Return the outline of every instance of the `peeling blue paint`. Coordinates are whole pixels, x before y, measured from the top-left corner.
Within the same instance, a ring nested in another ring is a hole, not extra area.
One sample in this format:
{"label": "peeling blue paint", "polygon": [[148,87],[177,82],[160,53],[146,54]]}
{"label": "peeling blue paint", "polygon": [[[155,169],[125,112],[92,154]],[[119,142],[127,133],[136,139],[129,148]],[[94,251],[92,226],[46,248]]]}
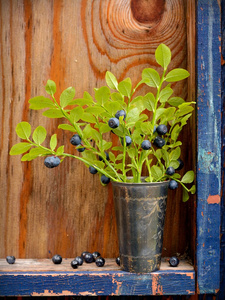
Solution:
{"label": "peeling blue paint", "polygon": [[220,203],[208,202],[211,196],[215,198],[220,197],[221,191],[221,99],[220,73],[221,67],[220,41],[221,33],[220,27],[221,23],[219,2],[215,0],[209,1],[199,0],[197,3],[197,71],[198,75],[197,80],[197,106],[198,110],[197,121],[198,142],[197,143],[197,284],[199,293],[216,293],[220,286]]}

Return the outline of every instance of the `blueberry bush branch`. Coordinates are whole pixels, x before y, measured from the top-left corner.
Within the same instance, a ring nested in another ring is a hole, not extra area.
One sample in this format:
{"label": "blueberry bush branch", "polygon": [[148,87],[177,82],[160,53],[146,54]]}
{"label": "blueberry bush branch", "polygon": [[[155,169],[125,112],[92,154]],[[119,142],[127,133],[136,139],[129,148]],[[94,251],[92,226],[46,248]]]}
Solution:
{"label": "blueberry bush branch", "polygon": [[[186,69],[176,68],[167,72],[171,59],[171,51],[166,45],[162,44],[156,49],[155,56],[156,61],[162,68],[161,76],[154,68],[147,68],[142,71],[142,78],[133,89],[130,77],[119,82],[111,72],[107,71],[105,77],[107,85],[94,89],[94,98],[87,92],[83,92],[83,97],[75,99],[75,89],[71,86],[62,92],[58,102],[55,98],[56,86],[53,80],[48,80],[45,89],[50,98],[40,95],[29,100],[30,109],[37,110],[45,109],[43,115],[49,118],[60,118],[65,119],[67,123],[63,123],[58,126],[60,129],[70,131],[72,136],[70,141],[74,148],[74,153],[65,153],[63,144],[57,147],[57,135],[53,134],[50,139],[49,147],[43,146],[47,136],[46,128],[39,126],[33,131],[31,138],[31,125],[27,122],[20,122],[16,128],[16,133],[23,141],[11,147],[10,155],[16,155],[23,154],[21,161],[30,161],[38,157],[45,157],[44,164],[50,168],[56,167],[68,156],[82,161],[89,169],[90,173],[94,174],[98,173],[103,186],[111,181],[126,182],[132,181],[140,184],[143,170],[147,169],[146,181],[151,182],[170,180],[169,188],[174,189],[180,184],[183,189],[183,202],[189,199],[189,193],[195,194],[194,173],[191,169],[182,176],[177,172],[182,168],[183,164],[180,158],[182,144],[178,136],[192,114],[194,102],[187,102],[180,97],[174,96],[171,83],[186,79],[190,75]],[[155,89],[157,93],[148,92],[142,96],[135,96],[136,89],[143,84]],[[108,140],[113,135],[117,135],[117,143]]]}

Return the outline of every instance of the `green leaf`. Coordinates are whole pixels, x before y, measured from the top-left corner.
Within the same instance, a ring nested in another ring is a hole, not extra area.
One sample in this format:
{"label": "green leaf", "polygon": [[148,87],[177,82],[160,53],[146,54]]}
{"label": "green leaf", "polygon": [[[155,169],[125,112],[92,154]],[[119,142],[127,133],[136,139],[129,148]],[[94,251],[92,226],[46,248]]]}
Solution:
{"label": "green leaf", "polygon": [[105,106],[110,113],[111,115],[115,115],[117,111],[122,109],[121,106],[121,104],[115,101],[114,101],[107,103],[107,106]]}
{"label": "green leaf", "polygon": [[155,117],[156,122],[165,111],[167,109],[163,108],[159,108],[156,110]]}
{"label": "green leaf", "polygon": [[143,70],[142,74],[142,78],[143,82],[147,84],[149,86],[154,87],[158,87],[160,83],[160,77],[157,71],[151,68],[147,68]]}
{"label": "green leaf", "polygon": [[30,143],[23,142],[13,145],[11,149],[9,154],[12,155],[17,155],[22,154],[28,151],[32,146]]}
{"label": "green leaf", "polygon": [[21,161],[30,161],[37,157],[38,156],[31,156],[30,153],[27,153],[23,155],[21,159]]}
{"label": "green leaf", "polygon": [[75,128],[72,126],[68,124],[61,124],[57,127],[60,129],[67,130],[72,132],[76,132]]}
{"label": "green leaf", "polygon": [[64,145],[61,146],[57,149],[56,154],[57,156],[61,156],[64,152]]}
{"label": "green leaf", "polygon": [[172,106],[178,107],[179,105],[185,102],[184,99],[183,99],[180,97],[172,97],[172,98],[168,100],[168,103]]}
{"label": "green leaf", "polygon": [[93,102],[94,104],[93,99],[80,98],[76,98],[78,99],[75,99],[71,101],[70,101],[69,105],[73,105],[86,106],[86,105],[88,106],[93,104]]}
{"label": "green leaf", "polygon": [[151,135],[153,132],[153,130],[151,122],[142,122],[140,127],[144,134],[149,135]]}
{"label": "green leaf", "polygon": [[176,113],[176,118],[183,116],[193,111],[194,109],[191,105],[190,107],[190,103],[184,102],[186,103],[182,103],[179,107],[179,108]]}
{"label": "green leaf", "polygon": [[156,182],[160,177],[162,177],[163,173],[163,172],[158,166],[154,165],[151,167],[151,174]]}
{"label": "green leaf", "polygon": [[183,177],[181,181],[183,183],[192,183],[194,180],[194,171],[190,170],[192,171],[188,171]]}
{"label": "green leaf", "polygon": [[162,89],[159,95],[159,98],[161,103],[165,103],[173,93],[173,90],[169,87],[164,87],[166,88]]}
{"label": "green leaf", "polygon": [[75,95],[75,88],[71,87],[70,87],[66,89],[61,93],[60,98],[60,104],[62,108],[63,108],[70,104],[70,103],[73,99]]}
{"label": "green leaf", "polygon": [[56,92],[56,85],[54,81],[50,80],[48,80],[46,85],[45,88],[46,92],[50,95],[53,96]]}
{"label": "green leaf", "polygon": [[150,111],[154,112],[155,110],[155,106],[156,100],[153,94],[152,93],[148,93],[143,97],[143,101],[146,109],[148,109]]}
{"label": "green leaf", "polygon": [[96,105],[97,106],[91,106],[86,108],[85,111],[85,112],[90,113],[96,116],[97,116],[103,113],[104,111],[105,113],[105,109],[101,107]]}
{"label": "green leaf", "polygon": [[51,137],[50,142],[50,147],[52,151],[54,151],[57,145],[57,134],[53,134]]}
{"label": "green leaf", "polygon": [[179,167],[180,163],[176,160],[171,160],[169,164],[169,166],[175,168],[173,169],[177,169]]}
{"label": "green leaf", "polygon": [[55,105],[52,100],[43,96],[38,96],[33,98],[32,98],[28,101],[30,105],[29,108],[35,110],[39,110],[45,108],[51,108],[55,107]]}
{"label": "green leaf", "polygon": [[171,135],[171,139],[174,141],[176,141],[182,128],[183,127],[181,127],[177,124],[173,129]]}
{"label": "green leaf", "polygon": [[90,124],[87,124],[83,130],[83,139],[87,139],[92,137],[92,128]]}
{"label": "green leaf", "polygon": [[108,142],[104,140],[103,139],[103,143],[102,148],[104,151],[110,149],[112,145],[112,142]]}
{"label": "green leaf", "polygon": [[189,196],[188,191],[184,188],[183,187],[183,192],[182,201],[185,202],[189,200]]}
{"label": "green leaf", "polygon": [[102,134],[107,132],[111,131],[111,128],[107,125],[109,124],[102,123],[101,122],[100,127],[99,129]]}
{"label": "green leaf", "polygon": [[164,68],[164,70],[166,70],[171,60],[171,52],[169,48],[164,44],[160,44],[157,48],[155,52],[155,57],[158,64]]}
{"label": "green leaf", "polygon": [[50,151],[52,150],[46,149],[44,149],[40,147],[34,147],[36,148],[32,148],[29,152],[30,156],[33,158],[37,157],[41,155],[45,155],[53,153]]}
{"label": "green leaf", "polygon": [[81,116],[81,120],[85,121],[86,122],[92,123],[96,123],[96,119],[92,114],[84,112]]}
{"label": "green leaf", "polygon": [[118,85],[118,89],[120,93],[124,96],[130,97],[131,93],[131,91],[132,87],[130,82],[125,80],[121,81]]}
{"label": "green leaf", "polygon": [[52,108],[54,109],[50,109],[42,113],[44,117],[45,116],[49,118],[60,118],[64,117],[63,113],[61,112],[62,111],[56,108]]}
{"label": "green leaf", "polygon": [[121,94],[116,92],[115,92],[111,94],[111,97],[112,101],[117,102],[118,102],[122,105],[124,102],[124,100]]}
{"label": "green leaf", "polygon": [[46,129],[42,126],[38,126],[34,131],[32,137],[35,143],[39,145],[43,143],[45,139],[47,134]]}
{"label": "green leaf", "polygon": [[196,186],[194,184],[189,191],[192,193],[190,194],[195,194],[196,190]]}
{"label": "green leaf", "polygon": [[28,140],[30,136],[31,132],[31,126],[28,122],[24,122],[24,121],[17,124],[16,128],[16,132],[17,134],[20,138]]}
{"label": "green leaf", "polygon": [[138,121],[139,117],[139,113],[140,113],[138,108],[136,107],[132,109],[127,113],[126,121],[127,123],[131,123],[132,121],[132,123]]}
{"label": "green leaf", "polygon": [[118,83],[116,78],[111,72],[107,71],[105,77],[106,82],[109,87],[109,88],[114,89],[116,89],[116,91],[118,87]]}
{"label": "green leaf", "polygon": [[110,95],[110,91],[108,87],[104,86],[102,87],[98,88],[100,89],[95,89],[95,99],[96,99],[98,104],[103,105],[108,101]]}
{"label": "green leaf", "polygon": [[83,108],[78,106],[78,107],[73,108],[70,113],[71,122],[74,124],[74,123],[78,122],[81,118],[83,114]]}
{"label": "green leaf", "polygon": [[176,82],[184,79],[190,76],[189,72],[187,70],[180,68],[176,68],[169,72],[166,76],[165,81],[170,82]]}
{"label": "green leaf", "polygon": [[176,160],[180,157],[181,153],[181,149],[182,148],[178,147],[176,148],[172,151],[171,152],[169,155],[170,160]]}

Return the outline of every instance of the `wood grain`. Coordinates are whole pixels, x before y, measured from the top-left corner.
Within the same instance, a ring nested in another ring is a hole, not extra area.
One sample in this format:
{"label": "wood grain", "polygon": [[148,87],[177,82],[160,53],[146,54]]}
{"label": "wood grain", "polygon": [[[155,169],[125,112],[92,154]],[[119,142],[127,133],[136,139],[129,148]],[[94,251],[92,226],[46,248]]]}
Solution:
{"label": "wood grain", "polygon": [[[151,66],[158,68],[154,60],[154,53],[157,46],[162,42],[171,47],[173,60],[171,67],[187,67],[187,22],[194,22],[187,19],[186,1],[182,0],[160,1],[156,14],[146,15],[146,11],[155,6],[156,1],[105,0],[76,0],[57,0],[53,1],[43,0],[18,0],[8,1],[0,0],[0,72],[1,76],[0,87],[0,109],[1,127],[0,148],[1,154],[0,193],[1,197],[0,214],[0,258],[10,254],[22,258],[49,258],[58,253],[65,257],[75,256],[86,250],[91,251],[99,250],[104,257],[115,257],[119,254],[111,186],[105,188],[100,185],[98,176],[91,176],[86,168],[78,161],[67,159],[56,169],[48,169],[44,167],[42,158],[26,163],[20,163],[20,157],[9,157],[9,151],[13,144],[19,141],[15,133],[16,124],[23,120],[30,121],[33,129],[40,124],[46,127],[48,134],[47,143],[52,133],[58,133],[58,144],[65,144],[66,151],[74,151],[69,141],[72,134],[56,129],[61,120],[50,120],[43,117],[40,111],[28,111],[28,98],[40,95],[45,95],[44,86],[49,78],[57,83],[57,97],[64,88],[71,86],[76,87],[76,96],[80,98],[85,90],[93,95],[93,88],[105,84],[104,77],[106,70],[111,70],[120,80],[130,76],[135,85],[140,79],[142,68]],[[186,224],[190,218],[188,204],[181,203],[181,190],[169,196],[164,241],[164,255],[168,256],[177,253],[184,253],[191,241],[187,239],[188,231]],[[183,158],[186,162],[186,171],[190,167],[192,158],[189,154],[189,147],[191,143],[191,136],[183,136]],[[186,81],[172,85],[176,94],[186,98],[190,90]],[[147,92],[147,88],[141,87],[137,93]]]}

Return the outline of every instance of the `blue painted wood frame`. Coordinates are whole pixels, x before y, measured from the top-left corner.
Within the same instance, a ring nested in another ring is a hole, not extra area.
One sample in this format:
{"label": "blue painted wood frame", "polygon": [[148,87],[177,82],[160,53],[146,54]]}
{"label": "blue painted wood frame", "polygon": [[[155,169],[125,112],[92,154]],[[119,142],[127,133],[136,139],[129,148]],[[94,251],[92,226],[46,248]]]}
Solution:
{"label": "blue painted wood frame", "polygon": [[221,14],[219,1],[215,0],[210,1],[202,0],[198,0],[197,3],[197,84],[197,247],[197,258],[197,289],[199,294],[212,293],[216,293],[220,287],[220,213],[221,191],[221,51]]}
{"label": "blue painted wood frame", "polygon": [[74,272],[70,271],[64,272],[59,272],[55,271],[49,272],[0,272],[0,296],[67,296],[71,295],[88,296],[100,296],[109,295],[113,296],[144,295],[191,295],[195,294],[195,276],[194,271],[178,270],[167,271],[160,271],[142,275],[120,271],[97,271],[93,272],[87,271],[78,271]]}

